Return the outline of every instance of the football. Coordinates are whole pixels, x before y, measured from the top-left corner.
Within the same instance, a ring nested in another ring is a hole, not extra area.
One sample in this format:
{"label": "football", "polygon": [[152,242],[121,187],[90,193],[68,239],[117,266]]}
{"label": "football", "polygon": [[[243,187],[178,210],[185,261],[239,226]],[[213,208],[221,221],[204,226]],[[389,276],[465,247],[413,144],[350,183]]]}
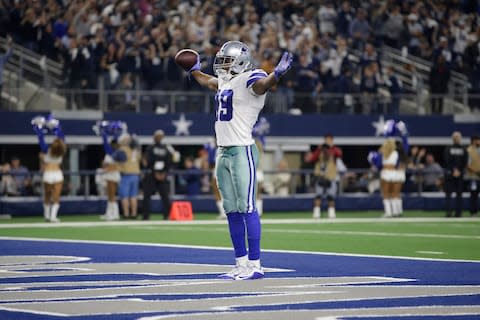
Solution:
{"label": "football", "polygon": [[186,71],[190,70],[195,64],[197,62],[197,58],[199,55],[197,52],[191,49],[182,49],[176,54],[175,59],[176,64],[178,65]]}

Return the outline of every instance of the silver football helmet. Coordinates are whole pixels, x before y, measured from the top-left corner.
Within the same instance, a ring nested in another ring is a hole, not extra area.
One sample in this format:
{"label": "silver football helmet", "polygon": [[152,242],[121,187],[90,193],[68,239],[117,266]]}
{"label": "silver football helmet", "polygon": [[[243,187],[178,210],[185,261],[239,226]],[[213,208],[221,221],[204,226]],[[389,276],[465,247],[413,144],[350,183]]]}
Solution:
{"label": "silver football helmet", "polygon": [[239,74],[249,70],[253,68],[253,63],[249,48],[243,43],[239,41],[227,41],[221,48],[216,55],[214,62],[213,68],[216,75],[223,80],[227,81]]}

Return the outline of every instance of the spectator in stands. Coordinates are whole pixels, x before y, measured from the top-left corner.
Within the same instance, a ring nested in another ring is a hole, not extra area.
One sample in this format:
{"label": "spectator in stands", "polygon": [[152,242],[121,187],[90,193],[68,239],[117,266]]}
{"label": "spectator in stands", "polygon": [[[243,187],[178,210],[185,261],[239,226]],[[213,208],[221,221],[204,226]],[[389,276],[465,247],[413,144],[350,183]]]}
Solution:
{"label": "spectator in stands", "polygon": [[29,171],[26,167],[22,165],[19,156],[12,156],[10,163],[11,167],[10,168],[10,172],[12,175],[16,185],[17,194],[21,196],[32,195],[31,184],[31,179]]}
{"label": "spectator in stands", "polygon": [[362,109],[361,113],[364,114],[378,113],[378,101],[377,96],[379,85],[376,63],[371,63],[364,68],[361,79],[360,90],[362,94],[361,98],[362,102]]}
{"label": "spectator in stands", "polygon": [[10,47],[4,52],[0,53],[0,109],[2,109],[2,99],[3,85],[4,81],[3,80],[3,73],[5,66],[12,54],[13,50],[11,46],[13,40],[9,37],[7,41],[7,45]]}
{"label": "spectator in stands", "polygon": [[400,38],[404,29],[404,23],[402,14],[400,12],[400,6],[396,5],[392,5],[389,9],[387,13],[387,19],[383,25],[383,31],[384,37],[383,39],[386,45],[396,48],[400,46]]}
{"label": "spectator in stands", "polygon": [[468,78],[470,84],[469,93],[473,95],[469,99],[469,105],[472,111],[476,110],[480,110],[480,43],[476,34],[473,33],[468,36],[468,40],[463,57],[464,70]]}
{"label": "spectator in stands", "polygon": [[110,42],[107,47],[106,51],[102,57],[100,65],[102,69],[106,76],[105,79],[107,80],[106,87],[112,89],[116,86],[119,80],[120,75],[118,69],[118,65],[121,54],[118,51],[117,46],[114,42]]}
{"label": "spectator in stands", "polygon": [[390,65],[387,69],[385,76],[385,83],[389,91],[390,95],[390,103],[388,106],[387,114],[391,115],[399,115],[402,90],[402,83],[395,73],[393,67]]}
{"label": "spectator in stands", "polygon": [[335,32],[335,23],[337,16],[337,12],[334,7],[332,2],[328,1],[320,5],[320,9],[318,11],[319,29],[320,33],[324,35],[326,34],[333,35]]}
{"label": "spectator in stands", "polygon": [[8,163],[4,163],[6,164],[0,165],[0,195],[10,196],[14,196],[18,195],[17,192],[16,185],[15,181],[13,177],[10,173],[10,164]]}
{"label": "spectator in stands", "polygon": [[443,114],[443,102],[444,96],[448,91],[448,84],[450,77],[450,69],[445,59],[444,55],[439,55],[432,68],[430,72],[429,83],[430,81],[431,101],[431,109],[433,114]]}
{"label": "spectator in stands", "polygon": [[[115,89],[125,73],[137,74],[141,70],[142,89],[157,89],[176,90],[193,84],[184,81],[184,76],[172,59],[179,49],[189,47],[199,51],[212,51],[202,57],[212,56],[225,39],[240,39],[259,49],[257,59],[268,49],[284,48],[295,53],[297,57],[304,55],[315,65],[313,71],[319,75],[326,92],[341,93],[329,87],[336,79],[320,76],[318,70],[329,50],[335,46],[331,41],[338,35],[347,39],[349,48],[362,50],[367,42],[377,47],[384,43],[395,48],[410,47],[409,53],[433,61],[443,54],[449,67],[469,73],[469,69],[465,65],[465,53],[468,47],[468,33],[474,33],[478,22],[478,12],[470,13],[472,5],[463,1],[446,2],[438,1],[344,1],[340,4],[332,1],[296,1],[271,2],[268,6],[255,1],[240,5],[240,1],[233,1],[221,6],[214,6],[211,1],[174,4],[170,1],[157,1],[154,5],[144,1],[3,1],[6,10],[9,14],[4,28],[0,27],[0,33],[5,31],[15,35],[15,41],[51,58],[65,63],[66,71],[71,70],[72,79],[68,78],[68,88],[97,88],[96,84],[88,81],[86,86],[80,85],[85,70],[77,69],[79,62],[72,58],[72,43],[83,38],[91,39],[88,50],[93,57],[95,72],[99,72],[101,61],[108,43],[112,52],[107,63],[102,63],[102,69],[108,76],[107,89]],[[279,88],[293,88],[290,80],[280,84]],[[154,43],[157,59],[151,61]],[[357,77],[355,68],[350,66],[353,78]],[[471,92],[478,92],[478,86],[472,86]],[[145,65],[155,66],[150,73]],[[152,73],[158,75],[159,67],[163,76],[154,77]],[[286,105],[292,106],[291,98]]]}
{"label": "spectator in stands", "polygon": [[429,192],[434,191],[440,191],[442,187],[442,183],[443,171],[442,167],[435,161],[433,154],[427,152],[425,159],[427,160],[423,169],[423,191]]}
{"label": "spectator in stands", "polygon": [[468,155],[466,149],[461,144],[462,134],[456,130],[452,135],[452,145],[446,147],[444,151],[445,175],[445,183],[444,187],[446,198],[446,216],[451,218],[453,207],[451,201],[452,193],[456,193],[455,210],[455,217],[461,217],[462,213],[462,206],[463,178],[468,160]]}
{"label": "spectator in stands", "polygon": [[312,113],[316,111],[316,107],[314,101],[312,97],[314,93],[319,91],[322,85],[318,82],[319,78],[318,73],[314,71],[314,66],[309,60],[306,54],[299,57],[299,65],[296,71],[297,76],[296,83],[296,90],[297,96],[295,100],[295,106],[300,109],[304,113]]}
{"label": "spectator in stands", "polygon": [[419,19],[418,15],[414,13],[410,13],[407,18],[407,27],[409,34],[409,40],[410,38],[408,45],[409,52],[415,55],[419,55],[420,39],[423,35],[423,31],[424,31],[422,24],[418,21]]}
{"label": "spectator in stands", "polygon": [[381,74],[381,70],[380,57],[372,43],[367,43],[361,56],[360,65],[364,68],[369,65],[373,63],[376,63],[379,67],[379,71]]}
{"label": "spectator in stands", "polygon": [[450,48],[449,41],[448,43],[448,38],[445,36],[441,36],[439,40],[439,44],[438,45],[435,49],[433,53],[433,59],[434,61],[438,61],[438,57],[443,56],[444,58],[445,63],[449,66],[451,66],[453,62],[453,54]]}
{"label": "spectator in stands", "polygon": [[284,158],[278,162],[277,167],[277,172],[273,176],[272,182],[274,190],[274,195],[284,196],[288,196],[290,193],[290,185],[292,174],[288,172],[289,168],[288,161]]}
{"label": "spectator in stands", "polygon": [[350,25],[353,19],[354,19],[355,13],[354,9],[350,6],[350,1],[343,1],[340,9],[337,15],[336,24],[336,30],[338,34],[345,37],[349,35],[350,31]]}
{"label": "spectator in stands", "polygon": [[121,175],[121,178],[118,191],[121,202],[124,218],[129,219],[129,218],[136,219],[137,217],[138,203],[137,197],[138,197],[141,152],[137,141],[128,133],[124,133],[118,137],[119,149],[116,155],[115,160],[119,163],[119,167]]}
{"label": "spectator in stands", "polygon": [[423,178],[422,171],[425,166],[425,162],[426,148],[423,147],[421,148],[417,146],[412,146],[409,153],[407,168],[409,169],[410,173],[408,174],[407,185],[406,189],[411,192],[415,191],[413,187],[417,187],[422,182]]}
{"label": "spectator in stands", "polygon": [[370,25],[367,19],[367,13],[365,9],[359,8],[354,19],[350,25],[349,33],[353,40],[353,44],[355,48],[362,49],[365,43],[368,39],[370,35],[371,29]]}
{"label": "spectator in stands", "polygon": [[468,178],[470,185],[469,187],[470,191],[470,212],[472,216],[476,216],[478,213],[478,199],[480,184],[480,136],[476,135],[471,137],[471,145],[467,148],[468,158],[467,174],[466,177]]}

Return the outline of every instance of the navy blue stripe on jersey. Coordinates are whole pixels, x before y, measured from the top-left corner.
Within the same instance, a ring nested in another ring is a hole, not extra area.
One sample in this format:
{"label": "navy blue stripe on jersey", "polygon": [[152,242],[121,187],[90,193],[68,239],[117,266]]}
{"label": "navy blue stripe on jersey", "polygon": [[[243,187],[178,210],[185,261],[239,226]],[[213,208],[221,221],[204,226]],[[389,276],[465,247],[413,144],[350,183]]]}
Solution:
{"label": "navy blue stripe on jersey", "polygon": [[247,81],[246,87],[248,88],[249,87],[258,80],[263,78],[267,77],[267,73],[263,71],[259,71],[257,72],[253,72],[253,73],[249,75],[249,77]]}
{"label": "navy blue stripe on jersey", "polygon": [[259,72],[255,72],[250,75],[249,74],[249,78],[251,78],[257,76],[261,76],[266,77],[267,75],[267,73],[263,71]]}
{"label": "navy blue stripe on jersey", "polygon": [[249,78],[247,81],[246,87],[248,88],[249,87],[254,84],[257,80],[259,80],[266,77],[262,76],[259,76],[257,77]]}

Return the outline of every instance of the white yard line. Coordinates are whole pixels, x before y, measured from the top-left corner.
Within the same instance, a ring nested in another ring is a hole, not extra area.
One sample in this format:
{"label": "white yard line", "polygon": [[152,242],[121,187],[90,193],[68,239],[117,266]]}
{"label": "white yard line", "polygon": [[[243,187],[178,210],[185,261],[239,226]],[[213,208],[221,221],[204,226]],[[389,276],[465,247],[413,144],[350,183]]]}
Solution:
{"label": "white yard line", "polygon": [[436,251],[415,251],[416,253],[425,254],[437,255],[441,255],[445,253],[444,252]]}

